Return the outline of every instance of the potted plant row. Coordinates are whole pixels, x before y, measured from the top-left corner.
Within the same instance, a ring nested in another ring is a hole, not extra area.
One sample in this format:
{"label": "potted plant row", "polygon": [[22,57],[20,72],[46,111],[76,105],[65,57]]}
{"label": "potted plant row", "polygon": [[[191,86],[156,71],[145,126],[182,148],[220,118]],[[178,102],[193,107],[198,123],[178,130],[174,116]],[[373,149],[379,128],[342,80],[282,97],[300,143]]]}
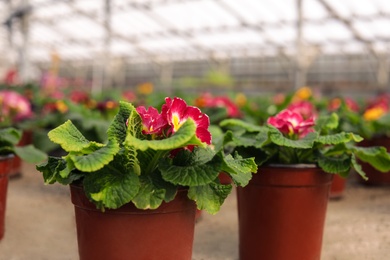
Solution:
{"label": "potted plant row", "polygon": [[237,187],[239,229],[239,255],[241,260],[262,259],[320,259],[324,224],[331,182],[334,174],[346,177],[353,168],[363,179],[368,179],[358,161],[366,162],[382,172],[390,170],[390,156],[384,147],[362,147],[355,145],[364,139],[360,136],[350,132],[342,132],[339,127],[339,118],[337,114],[320,115],[315,119],[311,117],[305,118],[296,111],[285,109],[276,115],[268,118],[267,123],[261,126],[253,124],[237,119],[228,119],[221,122],[220,126],[227,132],[221,142],[224,149],[233,152],[238,152],[244,157],[254,157],[259,167],[257,172],[245,188]]}
{"label": "potted plant row", "polygon": [[70,185],[71,199],[75,207],[78,245],[80,259],[191,259],[196,208],[215,214],[233,188],[231,184],[221,184],[218,177],[221,172],[228,174],[236,186],[245,186],[257,170],[254,158],[243,158],[238,153],[226,154],[221,147],[213,147],[209,128],[209,118],[196,107],[188,105],[182,98],[166,98],[160,111],[153,107],[140,106],[136,108],[130,103],[121,102],[117,114],[107,130],[107,142],[103,143],[87,140],[70,120],[48,132],[50,140],[60,145],[67,153],[64,157],[49,157],[47,162],[37,165],[37,169],[42,172],[46,184],[59,183],[65,185]]}

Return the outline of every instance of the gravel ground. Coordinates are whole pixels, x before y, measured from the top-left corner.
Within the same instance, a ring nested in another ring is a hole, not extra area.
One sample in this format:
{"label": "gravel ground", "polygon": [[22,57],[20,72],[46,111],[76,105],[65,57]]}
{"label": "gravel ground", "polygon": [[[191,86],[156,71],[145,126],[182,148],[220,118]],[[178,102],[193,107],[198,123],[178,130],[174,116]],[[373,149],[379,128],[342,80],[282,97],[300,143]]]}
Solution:
{"label": "gravel ground", "polygon": [[[68,188],[60,185],[44,185],[40,173],[36,172],[34,165],[24,164],[22,177],[10,180],[8,194],[6,217],[6,235],[0,243],[0,260],[69,260],[78,259],[73,207],[70,201]],[[354,178],[350,178],[343,199],[329,202],[323,243],[322,260],[385,260],[390,258],[390,187],[366,187],[356,182]],[[238,258],[237,216],[235,194],[231,193],[218,215],[213,216],[203,213],[201,218],[196,225],[193,255],[193,260],[234,260]]]}

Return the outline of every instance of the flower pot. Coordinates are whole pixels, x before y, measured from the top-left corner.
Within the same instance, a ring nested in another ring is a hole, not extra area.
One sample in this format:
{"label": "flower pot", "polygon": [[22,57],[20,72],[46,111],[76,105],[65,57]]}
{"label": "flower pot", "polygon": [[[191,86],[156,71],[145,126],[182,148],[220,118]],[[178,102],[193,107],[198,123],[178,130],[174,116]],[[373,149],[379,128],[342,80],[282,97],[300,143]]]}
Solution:
{"label": "flower pot", "polygon": [[[363,180],[359,175],[358,177],[360,182],[366,185],[376,186],[381,185],[390,185],[390,172],[382,172],[376,169],[369,164],[364,162],[360,162],[362,166],[363,171],[365,172],[368,178],[368,180],[367,181]],[[369,139],[365,140],[358,144],[364,147],[377,146],[382,146],[386,148],[388,153],[389,151],[390,153],[390,138],[385,136],[378,136],[371,139]]]}
{"label": "flower pot", "polygon": [[263,259],[272,260],[287,259],[291,260],[314,259],[320,259],[323,233],[330,186],[333,176],[312,165],[293,165],[287,166],[280,165],[273,167],[260,167],[258,172],[245,188],[237,188],[239,229],[239,255],[241,260]]}
{"label": "flower pot", "polygon": [[346,185],[346,178],[344,178],[336,174],[335,174],[333,178],[333,180],[331,184],[330,195],[330,199],[340,199],[343,197]]}
{"label": "flower pot", "polygon": [[7,196],[8,178],[9,172],[11,168],[12,158],[13,160],[13,155],[10,155],[6,156],[0,156],[0,240],[3,238],[5,229],[4,227],[5,225],[5,220],[6,200]]}
{"label": "flower pot", "polygon": [[136,208],[133,204],[129,203],[118,209],[112,210],[106,209],[104,213],[97,209],[95,205],[90,202],[85,195],[81,186],[71,185],[71,198],[75,208],[76,226],[80,260],[111,259],[186,259],[190,260],[192,256],[192,249],[194,233],[195,217],[195,211],[196,207],[194,202],[188,199],[186,190],[180,190],[174,200],[168,203],[164,203],[158,208],[154,210],[141,210]]}

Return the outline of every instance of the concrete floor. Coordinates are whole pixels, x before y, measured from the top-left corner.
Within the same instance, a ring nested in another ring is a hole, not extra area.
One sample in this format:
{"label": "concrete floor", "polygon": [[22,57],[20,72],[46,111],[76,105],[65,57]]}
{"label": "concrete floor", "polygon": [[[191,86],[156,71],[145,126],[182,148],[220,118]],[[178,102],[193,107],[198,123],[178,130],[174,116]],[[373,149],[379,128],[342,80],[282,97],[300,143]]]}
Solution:
{"label": "concrete floor", "polygon": [[[69,260],[78,259],[76,235],[74,220],[73,206],[70,202],[68,188],[60,185],[44,185],[40,173],[36,172],[34,165],[24,164],[22,177],[10,180],[8,194],[6,217],[6,235],[0,243],[0,260]],[[344,197],[340,200],[329,202],[323,243],[322,260],[383,260],[390,259],[390,187],[369,187],[363,186],[350,177]],[[193,254],[193,260],[233,260],[238,259],[238,247],[236,201],[234,193],[229,196],[220,212],[214,216],[203,214],[201,220],[196,224]]]}

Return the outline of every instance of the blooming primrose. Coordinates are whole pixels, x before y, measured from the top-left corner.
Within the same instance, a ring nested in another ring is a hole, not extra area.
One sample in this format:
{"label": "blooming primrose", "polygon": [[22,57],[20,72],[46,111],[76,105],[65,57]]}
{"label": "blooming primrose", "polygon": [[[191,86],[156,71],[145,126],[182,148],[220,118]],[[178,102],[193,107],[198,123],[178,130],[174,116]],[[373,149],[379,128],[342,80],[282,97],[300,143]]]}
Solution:
{"label": "blooming primrose", "polygon": [[270,117],[267,121],[267,123],[277,128],[281,132],[292,137],[297,136],[295,137],[301,138],[307,135],[309,133],[314,131],[311,127],[315,125],[313,116],[308,119],[304,120],[301,114],[291,110],[287,109],[283,110],[274,117]]}
{"label": "blooming primrose", "polygon": [[142,134],[154,134],[161,135],[168,124],[166,117],[159,113],[157,109],[153,107],[149,107],[147,110],[144,106],[140,106],[136,108],[136,110],[142,119],[143,127]]}
{"label": "blooming primrose", "polygon": [[181,127],[188,118],[190,118],[195,122],[196,128],[196,135],[201,141],[211,145],[211,133],[207,130],[210,124],[209,117],[205,114],[201,112],[199,108],[192,106],[188,106],[184,100],[180,98],[176,97],[172,99],[168,97],[165,99],[166,103],[162,107],[162,115],[165,116],[167,122],[171,127],[170,132],[175,133]]}

